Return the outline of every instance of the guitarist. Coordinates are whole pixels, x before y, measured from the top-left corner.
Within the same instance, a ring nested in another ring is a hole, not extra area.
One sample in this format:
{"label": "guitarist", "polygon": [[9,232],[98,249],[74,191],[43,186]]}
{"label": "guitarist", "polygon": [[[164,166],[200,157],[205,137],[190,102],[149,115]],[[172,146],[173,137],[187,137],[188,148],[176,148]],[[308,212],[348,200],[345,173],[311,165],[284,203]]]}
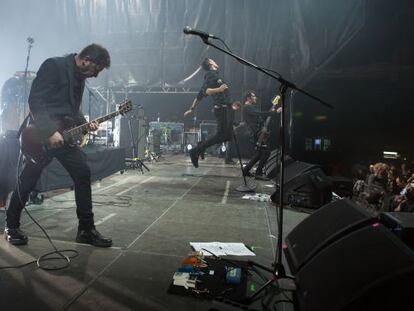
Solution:
{"label": "guitarist", "polygon": [[[36,128],[40,139],[47,144],[47,161],[37,162],[25,157],[24,166],[18,179],[15,191],[13,192],[7,212],[4,236],[7,241],[14,245],[25,245],[28,241],[28,236],[19,228],[21,213],[27,201],[29,194],[36,184],[44,167],[52,160],[55,156],[72,177],[74,183],[75,198],[77,207],[76,211],[79,223],[76,241],[80,243],[85,243],[100,247],[108,247],[112,246],[112,240],[104,237],[94,228],[94,215],[92,211],[91,188],[91,177],[90,169],[87,164],[85,154],[76,146],[72,146],[65,143],[59,127],[59,120],[70,118],[80,123],[87,123],[80,110],[81,101],[86,79],[97,76],[105,68],[110,67],[110,55],[104,47],[96,44],[91,44],[83,49],[79,54],[72,54],[62,57],[49,58],[41,65],[33,82],[28,99],[30,111],[29,123]],[[98,124],[92,121],[89,125],[90,130],[97,130]]]}
{"label": "guitarist", "polygon": [[257,179],[263,178],[263,168],[270,154],[270,151],[264,138],[268,139],[270,132],[268,128],[264,128],[264,123],[270,123],[263,120],[267,117],[269,121],[274,116],[281,111],[281,107],[277,109],[274,105],[269,112],[262,112],[256,107],[257,99],[255,92],[249,89],[244,96],[243,117],[244,121],[250,131],[251,137],[255,145],[256,149],[255,153],[248,163],[244,166],[243,171],[244,176],[254,177],[254,175],[250,173],[250,171],[259,160],[259,164],[256,170],[255,175]]}

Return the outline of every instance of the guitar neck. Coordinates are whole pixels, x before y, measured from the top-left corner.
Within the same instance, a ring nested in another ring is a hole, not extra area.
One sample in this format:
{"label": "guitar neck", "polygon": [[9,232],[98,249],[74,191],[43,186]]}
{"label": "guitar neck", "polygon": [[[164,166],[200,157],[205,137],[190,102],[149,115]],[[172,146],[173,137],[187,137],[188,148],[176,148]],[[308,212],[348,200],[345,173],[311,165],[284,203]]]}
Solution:
{"label": "guitar neck", "polygon": [[[268,116],[265,121],[263,126],[263,130],[267,131],[269,124],[271,120],[272,116]],[[275,105],[276,106],[279,103],[280,97],[276,96],[272,102],[272,106],[269,110],[270,113]]]}
{"label": "guitar neck", "polygon": [[[63,131],[63,136],[65,140],[69,138],[75,137],[79,135],[81,135],[87,132],[89,132],[89,122],[67,130]],[[108,120],[116,116],[120,113],[119,111],[115,111],[103,116],[98,118],[92,121],[96,121],[99,124]]]}

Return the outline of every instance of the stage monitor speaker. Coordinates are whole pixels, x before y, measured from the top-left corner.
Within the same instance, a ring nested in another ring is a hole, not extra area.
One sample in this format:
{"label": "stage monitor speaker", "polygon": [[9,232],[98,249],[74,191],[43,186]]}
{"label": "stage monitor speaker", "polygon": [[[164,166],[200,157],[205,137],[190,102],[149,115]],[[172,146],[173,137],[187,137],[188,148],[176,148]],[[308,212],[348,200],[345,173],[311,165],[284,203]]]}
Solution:
{"label": "stage monitor speaker", "polygon": [[324,206],[306,218],[293,229],[286,237],[285,255],[292,273],[296,273],[316,255],[326,247],[344,236],[357,229],[376,222],[377,218],[366,209],[359,206],[349,200],[345,199],[332,202]]}
{"label": "stage monitor speaker", "polygon": [[[279,172],[280,168],[280,149],[276,149],[271,152],[271,153],[264,167],[264,171],[267,177],[270,179],[276,178]],[[285,167],[285,172],[287,167],[294,162],[296,161],[289,156],[290,155],[285,155],[284,157],[285,161],[284,163]]]}
{"label": "stage monitor speaker", "polygon": [[[316,169],[320,169],[320,166],[315,164],[308,163],[299,161],[291,161],[291,162],[287,164],[285,162],[284,173],[284,183],[286,184],[290,182],[294,179],[308,172]],[[277,181],[278,179],[279,175],[278,173],[277,176]]]}
{"label": "stage monitor speaker", "polygon": [[380,214],[380,219],[383,224],[389,228],[393,232],[405,243],[411,248],[414,249],[414,213],[410,212],[385,212]]}
{"label": "stage monitor speaker", "polygon": [[[332,187],[329,179],[318,165],[297,161],[285,166],[284,183],[284,195],[283,199],[285,204],[289,204],[295,207],[302,207],[316,209],[330,202],[332,198]],[[271,198],[274,203],[279,203],[279,191],[277,186],[277,189]],[[277,176],[276,181],[279,180]]]}
{"label": "stage monitor speaker", "polygon": [[296,278],[297,290],[294,295],[294,300],[298,311],[365,311],[369,310],[382,311],[398,310],[403,311],[414,310],[414,296],[411,291],[414,278],[414,252],[401,241],[382,224],[376,223],[356,230],[338,240],[319,253],[297,273]]}

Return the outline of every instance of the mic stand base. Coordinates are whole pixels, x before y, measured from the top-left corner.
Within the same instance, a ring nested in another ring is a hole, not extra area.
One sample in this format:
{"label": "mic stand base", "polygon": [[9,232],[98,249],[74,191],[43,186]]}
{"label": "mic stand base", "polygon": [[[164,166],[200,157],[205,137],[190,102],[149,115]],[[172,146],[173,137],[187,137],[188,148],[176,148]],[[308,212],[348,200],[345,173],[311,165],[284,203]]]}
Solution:
{"label": "mic stand base", "polygon": [[243,184],[237,187],[236,188],[237,191],[242,192],[255,192],[257,186],[256,184],[251,182],[252,181],[247,181],[246,184]]}
{"label": "mic stand base", "polygon": [[255,270],[256,267],[267,272],[271,273],[271,278],[264,284],[251,296],[247,298],[247,303],[252,303],[256,298],[261,293],[271,287],[277,288],[278,292],[282,292],[287,291],[292,292],[296,291],[295,277],[286,275],[285,269],[284,269],[283,265],[279,265],[274,267],[274,269],[269,269],[271,268],[265,266],[249,260],[248,264],[251,269]]}

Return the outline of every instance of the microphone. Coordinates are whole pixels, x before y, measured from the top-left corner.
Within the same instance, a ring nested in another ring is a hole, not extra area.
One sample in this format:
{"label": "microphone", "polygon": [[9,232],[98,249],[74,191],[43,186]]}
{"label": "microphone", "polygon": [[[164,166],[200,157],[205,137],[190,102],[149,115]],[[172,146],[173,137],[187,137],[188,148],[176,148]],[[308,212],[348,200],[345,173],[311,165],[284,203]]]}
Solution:
{"label": "microphone", "polygon": [[185,28],[184,26],[183,32],[188,35],[195,35],[199,36],[203,39],[214,38],[212,39],[217,39],[219,38],[211,34],[209,34],[205,32],[194,29],[188,26],[186,26]]}

